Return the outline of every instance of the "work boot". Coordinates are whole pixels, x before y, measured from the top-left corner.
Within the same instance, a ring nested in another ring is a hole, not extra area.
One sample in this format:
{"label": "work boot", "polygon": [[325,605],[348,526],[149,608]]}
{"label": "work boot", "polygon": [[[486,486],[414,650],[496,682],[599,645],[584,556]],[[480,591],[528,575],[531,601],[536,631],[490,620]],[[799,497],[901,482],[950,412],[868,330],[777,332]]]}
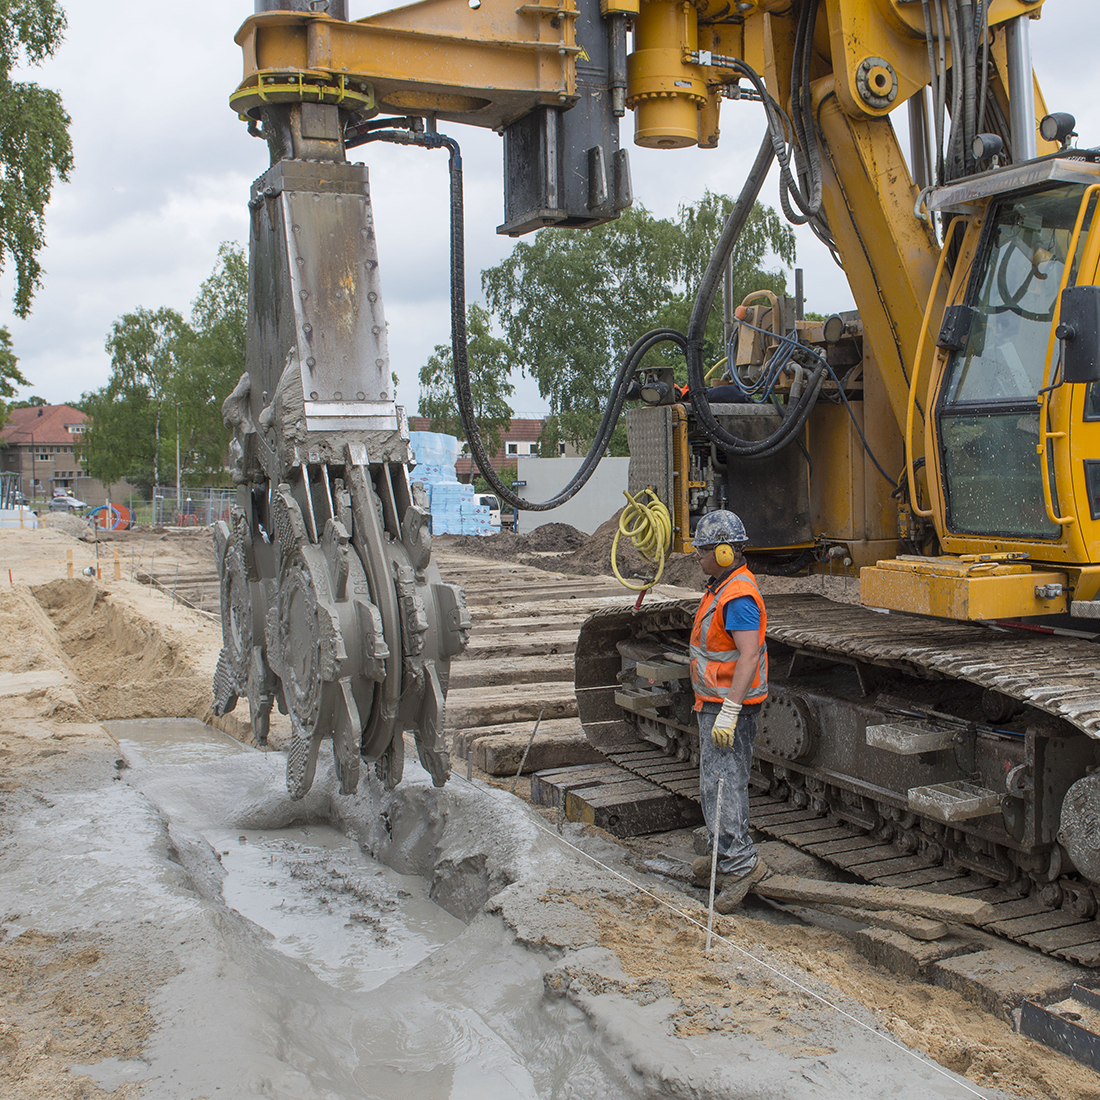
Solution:
{"label": "work boot", "polygon": [[[695,859],[692,864],[692,869],[695,885],[709,889],[711,868],[711,858],[709,854]],[[718,870],[715,876],[715,889],[721,889],[724,883],[730,878],[729,874]]]}
{"label": "work boot", "polygon": [[[696,884],[705,887],[709,887],[712,857],[708,854],[695,858],[692,863],[692,872]],[[719,870],[716,875],[716,887],[720,887],[728,876]]]}
{"label": "work boot", "polygon": [[725,915],[733,912],[742,902],[755,885],[771,875],[771,870],[759,856],[756,862],[750,871],[741,876],[725,875],[721,892],[715,897],[714,906],[716,912]]}

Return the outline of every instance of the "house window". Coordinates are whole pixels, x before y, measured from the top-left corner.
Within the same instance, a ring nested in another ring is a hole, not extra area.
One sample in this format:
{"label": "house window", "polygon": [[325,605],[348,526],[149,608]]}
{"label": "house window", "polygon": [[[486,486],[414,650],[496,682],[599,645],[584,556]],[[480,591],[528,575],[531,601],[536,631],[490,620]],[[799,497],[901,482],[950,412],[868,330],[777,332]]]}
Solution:
{"label": "house window", "polygon": [[534,455],[539,455],[539,445],[537,441],[529,444],[529,454]]}
{"label": "house window", "polygon": [[564,456],[566,452],[566,443],[563,441],[559,441],[558,446],[558,452],[559,456]]}
{"label": "house window", "polygon": [[46,451],[41,451],[36,453],[35,457],[37,461],[47,462],[50,461],[50,454]]}
{"label": "house window", "polygon": [[511,442],[507,444],[507,455],[518,455],[519,452],[517,443],[511,443]]}

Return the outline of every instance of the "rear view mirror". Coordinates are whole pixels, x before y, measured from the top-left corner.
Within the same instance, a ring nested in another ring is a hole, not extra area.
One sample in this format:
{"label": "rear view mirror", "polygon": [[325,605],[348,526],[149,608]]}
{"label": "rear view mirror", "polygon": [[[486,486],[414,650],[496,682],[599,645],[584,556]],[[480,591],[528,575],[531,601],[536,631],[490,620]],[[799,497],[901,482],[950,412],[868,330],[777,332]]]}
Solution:
{"label": "rear view mirror", "polygon": [[1060,319],[1055,335],[1063,342],[1063,380],[1068,383],[1100,382],[1100,287],[1090,285],[1066,288],[1062,293]]}

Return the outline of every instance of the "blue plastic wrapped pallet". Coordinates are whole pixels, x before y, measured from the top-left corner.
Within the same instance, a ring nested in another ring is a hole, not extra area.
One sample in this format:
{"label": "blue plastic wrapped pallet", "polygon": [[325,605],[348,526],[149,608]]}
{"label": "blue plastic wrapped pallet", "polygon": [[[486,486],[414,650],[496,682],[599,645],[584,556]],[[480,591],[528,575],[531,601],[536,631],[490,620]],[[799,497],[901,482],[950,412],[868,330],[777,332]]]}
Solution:
{"label": "blue plastic wrapped pallet", "polygon": [[475,503],[473,485],[458,482],[455,465],[463,445],[454,437],[434,432],[410,432],[410,441],[415,465],[410,472],[410,480],[422,482],[427,490],[434,534],[457,534],[487,536],[496,532],[490,524],[490,511],[488,507]]}

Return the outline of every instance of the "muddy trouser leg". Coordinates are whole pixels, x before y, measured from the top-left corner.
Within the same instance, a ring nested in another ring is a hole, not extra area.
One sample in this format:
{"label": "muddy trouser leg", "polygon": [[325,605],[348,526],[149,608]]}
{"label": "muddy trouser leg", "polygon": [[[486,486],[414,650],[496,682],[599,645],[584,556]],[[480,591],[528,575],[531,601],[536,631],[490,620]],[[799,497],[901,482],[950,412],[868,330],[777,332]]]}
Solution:
{"label": "muddy trouser leg", "polygon": [[[760,708],[760,704],[746,705],[739,716],[733,749],[715,747],[710,734],[718,711],[709,707],[698,713],[700,740],[700,792],[703,811],[712,845],[717,837],[718,856],[717,869],[722,874],[744,875],[755,865],[757,854],[749,836],[749,810],[748,783]],[[719,777],[724,780],[721,809],[721,821],[714,821]]]}

